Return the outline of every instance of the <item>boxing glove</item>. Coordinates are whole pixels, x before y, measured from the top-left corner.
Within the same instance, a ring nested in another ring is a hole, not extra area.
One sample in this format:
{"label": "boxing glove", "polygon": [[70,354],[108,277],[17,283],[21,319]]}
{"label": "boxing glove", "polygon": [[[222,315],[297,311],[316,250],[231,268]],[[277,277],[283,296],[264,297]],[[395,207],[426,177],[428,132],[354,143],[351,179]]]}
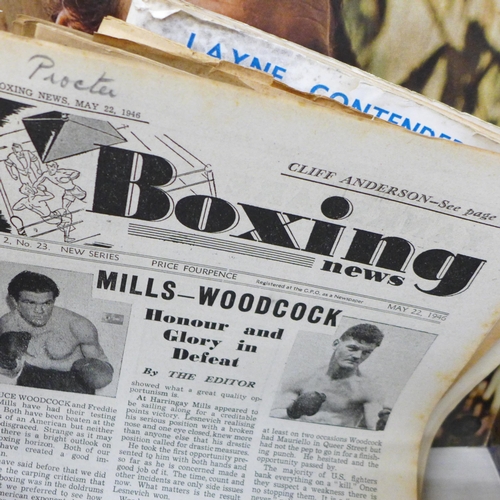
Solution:
{"label": "boxing glove", "polygon": [[297,419],[303,416],[311,416],[317,413],[323,403],[326,399],[326,394],[315,391],[301,394],[287,409],[287,416],[292,419]]}
{"label": "boxing glove", "polygon": [[81,358],[73,363],[71,370],[85,385],[92,389],[99,389],[108,385],[112,381],[113,373],[113,367],[108,363],[95,358]]}
{"label": "boxing glove", "polygon": [[378,414],[379,419],[378,420],[376,424],[376,429],[377,431],[382,430],[384,430],[387,423],[389,417],[391,413],[391,409],[389,408],[383,408]]}
{"label": "boxing glove", "polygon": [[18,360],[26,353],[31,338],[31,334],[27,332],[5,332],[0,335],[0,368],[11,370],[16,369]]}

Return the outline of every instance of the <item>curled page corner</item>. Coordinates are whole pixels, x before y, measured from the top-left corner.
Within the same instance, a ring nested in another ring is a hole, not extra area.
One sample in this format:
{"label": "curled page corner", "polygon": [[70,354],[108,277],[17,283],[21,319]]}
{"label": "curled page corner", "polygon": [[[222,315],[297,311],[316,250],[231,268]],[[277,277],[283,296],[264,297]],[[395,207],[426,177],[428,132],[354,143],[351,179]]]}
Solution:
{"label": "curled page corner", "polygon": [[174,14],[179,10],[170,9],[172,10],[164,9],[160,9],[158,10],[150,10],[150,14],[153,18],[158,20],[162,20],[167,18],[173,14]]}
{"label": "curled page corner", "polygon": [[167,8],[163,5],[157,4],[156,6],[148,2],[144,2],[141,0],[133,0],[130,11],[129,16],[131,15],[134,9],[138,12],[148,12],[153,19],[159,20],[163,20],[176,13],[181,9],[177,8]]}

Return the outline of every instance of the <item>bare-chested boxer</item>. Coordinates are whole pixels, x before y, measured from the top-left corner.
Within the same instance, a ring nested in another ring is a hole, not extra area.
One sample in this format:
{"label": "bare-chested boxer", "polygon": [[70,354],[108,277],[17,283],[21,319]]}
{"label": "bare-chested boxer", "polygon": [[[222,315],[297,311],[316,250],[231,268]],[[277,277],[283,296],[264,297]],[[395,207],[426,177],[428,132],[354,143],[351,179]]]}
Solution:
{"label": "bare-chested boxer", "polygon": [[318,372],[305,379],[287,384],[283,388],[271,416],[294,419],[310,422],[340,426],[383,430],[391,410],[384,406],[383,398],[373,381],[359,370],[359,365],[368,358],[383,340],[383,333],[373,324],[359,324],[349,328],[333,343],[334,349],[329,364]]}
{"label": "bare-chested boxer", "polygon": [[8,285],[8,294],[13,309],[0,319],[0,373],[12,377],[18,376],[16,385],[80,393],[94,394],[95,390],[110,384],[114,371],[99,343],[97,330],[93,323],[84,317],[67,309],[55,306],[55,301],[59,294],[59,290],[55,282],[45,275],[28,271],[23,271],[14,277]]}

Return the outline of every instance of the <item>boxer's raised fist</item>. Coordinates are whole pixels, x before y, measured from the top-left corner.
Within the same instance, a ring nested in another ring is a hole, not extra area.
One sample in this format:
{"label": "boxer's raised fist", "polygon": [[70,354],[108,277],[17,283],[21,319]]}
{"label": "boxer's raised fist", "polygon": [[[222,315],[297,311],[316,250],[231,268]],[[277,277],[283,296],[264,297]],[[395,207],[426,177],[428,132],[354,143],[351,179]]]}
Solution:
{"label": "boxer's raised fist", "polygon": [[317,413],[323,403],[326,399],[326,395],[315,391],[301,394],[287,409],[287,414],[289,418],[296,419],[300,418],[302,416],[311,416]]}
{"label": "boxer's raised fist", "polygon": [[17,360],[21,358],[26,352],[31,338],[31,334],[27,332],[6,332],[0,335],[0,367],[9,370],[14,370],[17,366]]}
{"label": "boxer's raised fist", "polygon": [[89,387],[93,389],[99,389],[106,386],[111,382],[113,375],[113,367],[108,363],[95,358],[81,358],[73,363],[71,370],[82,381]]}

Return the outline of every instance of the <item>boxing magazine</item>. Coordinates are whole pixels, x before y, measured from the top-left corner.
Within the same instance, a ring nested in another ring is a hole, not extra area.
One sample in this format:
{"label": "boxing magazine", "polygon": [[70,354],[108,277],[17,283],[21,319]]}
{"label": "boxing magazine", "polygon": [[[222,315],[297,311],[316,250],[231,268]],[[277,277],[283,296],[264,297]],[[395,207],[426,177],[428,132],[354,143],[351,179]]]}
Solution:
{"label": "boxing magazine", "polygon": [[[499,152],[499,139],[497,127],[448,106],[396,85],[342,62],[235,20],[197,6],[183,0],[133,0],[126,22],[163,36],[199,53],[205,54],[216,60],[228,61],[239,66],[258,70],[297,90],[332,99],[356,110],[422,135],[463,143]],[[130,39],[134,34],[139,41],[140,33],[135,33],[112,18],[105,18],[98,31],[103,34]]]}
{"label": "boxing magazine", "polygon": [[[54,44],[1,33],[0,119],[2,243],[1,282],[6,299],[0,316],[1,336],[0,492],[5,498],[81,499],[208,498],[229,499],[324,498],[417,499],[417,459],[428,416],[497,320],[499,180],[497,153],[423,137],[387,123],[375,122],[353,111],[320,105],[289,93],[264,92],[195,76],[156,64],[59,46]],[[22,289],[18,298],[12,285],[28,274],[56,284],[59,293]],[[24,333],[2,325],[27,325],[29,342],[9,342]],[[112,367],[112,379],[104,384],[99,357]],[[72,383],[83,380],[92,390],[78,391]],[[21,371],[8,377],[11,364]],[[82,359],[87,370],[75,367]]]}

